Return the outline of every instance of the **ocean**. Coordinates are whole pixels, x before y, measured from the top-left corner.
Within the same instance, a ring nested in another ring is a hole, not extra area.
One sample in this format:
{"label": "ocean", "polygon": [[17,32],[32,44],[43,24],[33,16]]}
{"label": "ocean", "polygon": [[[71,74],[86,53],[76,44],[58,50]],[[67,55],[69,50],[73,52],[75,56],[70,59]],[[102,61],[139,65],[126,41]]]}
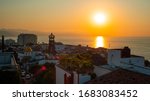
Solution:
{"label": "ocean", "polygon": [[[140,56],[144,56],[145,58],[146,59],[150,61],[150,37],[104,37],[104,47],[112,49],[117,48],[123,48],[124,46],[128,46],[131,50],[131,54]],[[55,38],[57,42],[61,42],[65,44],[69,44],[76,45],[80,44],[85,46],[87,45],[91,47],[95,47],[96,41],[95,42],[96,38],[80,37],[65,36],[61,37],[63,36],[60,37],[58,36]],[[47,44],[48,40],[48,36],[38,36],[38,42],[46,42]],[[11,38],[16,40],[16,37],[11,37]]]}
{"label": "ocean", "polygon": [[131,50],[131,54],[140,56],[144,56],[146,58],[144,59],[150,60],[150,37],[117,37],[115,38],[109,38],[108,37],[107,42],[109,42],[109,48],[123,48],[124,46],[128,46]]}

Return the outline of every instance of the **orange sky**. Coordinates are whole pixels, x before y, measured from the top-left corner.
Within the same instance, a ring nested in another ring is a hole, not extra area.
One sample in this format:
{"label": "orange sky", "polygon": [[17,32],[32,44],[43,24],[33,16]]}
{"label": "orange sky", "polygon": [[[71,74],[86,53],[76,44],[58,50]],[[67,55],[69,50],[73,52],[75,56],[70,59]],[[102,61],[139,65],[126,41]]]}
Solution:
{"label": "orange sky", "polygon": [[[78,33],[78,35],[83,36],[87,35],[88,36],[94,36],[98,35],[109,36],[150,36],[150,10],[149,12],[150,6],[150,0],[23,0],[1,0],[0,3],[0,28],[6,28],[25,29],[45,32],[66,33]],[[95,12],[104,12],[107,16],[107,22],[103,25],[97,25],[92,21],[93,13]]]}

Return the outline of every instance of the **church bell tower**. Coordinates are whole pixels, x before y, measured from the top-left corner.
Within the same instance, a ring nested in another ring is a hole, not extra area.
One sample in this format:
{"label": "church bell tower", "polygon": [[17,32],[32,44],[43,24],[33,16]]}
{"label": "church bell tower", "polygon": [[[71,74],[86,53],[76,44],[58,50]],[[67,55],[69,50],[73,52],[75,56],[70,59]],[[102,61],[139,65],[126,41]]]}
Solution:
{"label": "church bell tower", "polygon": [[55,37],[52,32],[49,36],[49,53],[53,55],[56,55],[55,46]]}

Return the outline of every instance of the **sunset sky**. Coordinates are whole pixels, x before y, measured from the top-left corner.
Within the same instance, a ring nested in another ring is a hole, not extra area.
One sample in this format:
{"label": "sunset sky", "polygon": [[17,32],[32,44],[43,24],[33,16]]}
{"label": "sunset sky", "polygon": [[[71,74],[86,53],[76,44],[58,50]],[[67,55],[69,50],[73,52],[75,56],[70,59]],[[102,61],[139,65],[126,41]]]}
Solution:
{"label": "sunset sky", "polygon": [[[99,35],[108,36],[150,36],[150,0],[0,0],[0,28],[24,29],[46,32],[65,33],[76,33],[81,36],[87,35],[88,36],[95,36]],[[102,13],[104,14],[106,18],[106,22],[100,25],[95,22],[94,23],[93,17],[95,13]]]}

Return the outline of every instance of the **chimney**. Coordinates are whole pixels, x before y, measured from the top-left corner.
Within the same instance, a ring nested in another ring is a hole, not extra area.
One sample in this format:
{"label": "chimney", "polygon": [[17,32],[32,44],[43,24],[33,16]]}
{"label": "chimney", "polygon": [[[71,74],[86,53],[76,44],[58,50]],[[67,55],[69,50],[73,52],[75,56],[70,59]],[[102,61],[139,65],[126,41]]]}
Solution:
{"label": "chimney", "polygon": [[4,35],[2,35],[2,52],[4,52],[4,46],[5,48],[4,39]]}

